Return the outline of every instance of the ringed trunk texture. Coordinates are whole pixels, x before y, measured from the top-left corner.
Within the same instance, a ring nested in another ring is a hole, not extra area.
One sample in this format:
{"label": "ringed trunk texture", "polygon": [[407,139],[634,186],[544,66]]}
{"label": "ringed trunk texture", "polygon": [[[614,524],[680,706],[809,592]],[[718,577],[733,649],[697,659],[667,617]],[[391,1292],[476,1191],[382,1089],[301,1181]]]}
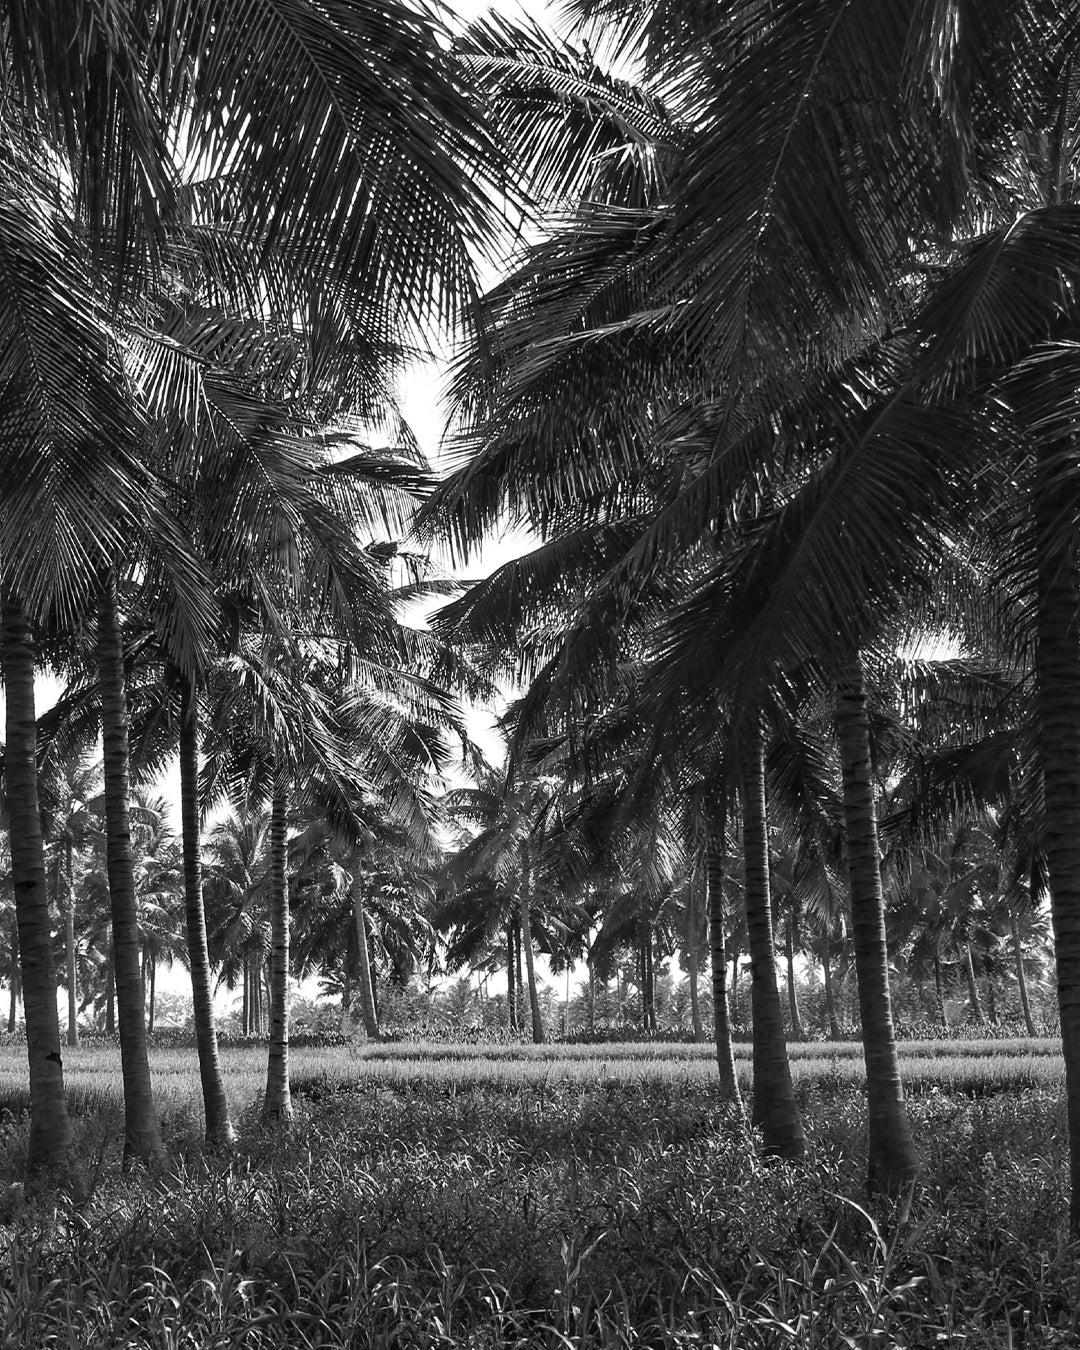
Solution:
{"label": "ringed trunk texture", "polygon": [[267,1080],[263,1114],[266,1120],[290,1119],[292,1112],[289,1072],[289,1024],[288,993],[290,910],[287,870],[287,802],[284,788],[279,786],[274,789],[270,827],[271,955],[270,993],[270,1027]]}
{"label": "ringed trunk texture", "polygon": [[100,679],[107,865],[111,905],[113,966],[125,1104],[124,1166],[138,1160],[154,1165],[164,1163],[165,1155],[154,1105],[147,1051],[142,972],[129,811],[130,791],[129,722],[118,606],[116,573],[109,573],[99,598],[97,655]]}
{"label": "ringed trunk texture", "polygon": [[531,928],[531,900],[532,878],[527,849],[524,852],[522,867],[522,878],[519,901],[521,944],[524,950],[532,1026],[533,1043],[542,1044],[545,1040],[545,1032],[539,1004]]}
{"label": "ringed trunk texture", "polygon": [[781,1003],[777,985],[770,888],[763,747],[760,727],[755,720],[744,728],[742,756],[744,891],[751,970],[751,1005],[753,1025],[753,1062],[754,1082],[752,1123],[763,1130],[765,1154],[800,1159],[805,1153],[806,1142],[801,1117],[796,1103],[786,1048]]}
{"label": "ringed trunk texture", "polygon": [[885,928],[885,914],[871,767],[869,729],[861,661],[857,655],[848,662],[838,685],[836,723],[842,771],[845,851],[849,873],[852,928],[866,1074],[868,1113],[868,1188],[871,1193],[899,1194],[914,1183],[918,1173],[918,1161],[904,1099],[892,1016]]}
{"label": "ringed trunk texture", "polygon": [[[229,1150],[235,1142],[235,1132],[230,1119],[213,1010],[213,990],[206,928],[201,855],[201,815],[198,790],[199,742],[197,718],[198,704],[195,686],[190,677],[181,674],[180,753],[181,808],[186,933],[193,1001],[193,1010],[204,1112],[206,1146],[211,1150]],[[247,1030],[246,986],[243,1029]]]}
{"label": "ringed trunk texture", "polygon": [[[6,742],[4,780],[10,834],[12,874],[28,1057],[31,1120],[27,1160],[28,1175],[61,1178],[68,1172],[71,1131],[65,1093],[44,851],[38,796],[33,651],[21,604],[9,591],[2,600],[2,657],[6,702]],[[13,950],[12,1007],[14,1011],[17,982]]]}
{"label": "ringed trunk texture", "polygon": [[1026,1028],[1029,1036],[1035,1037],[1037,1032],[1032,1016],[1028,989],[1024,965],[1022,945],[1018,922],[1014,914],[1010,919],[1016,973]]}
{"label": "ringed trunk texture", "polygon": [[368,941],[368,930],[363,897],[358,853],[354,857],[354,872],[352,886],[353,913],[358,951],[361,1012],[365,1033],[373,1039],[379,1036],[379,1024],[373,994],[373,986]]}
{"label": "ringed trunk texture", "polygon": [[708,842],[706,858],[706,875],[714,1016],[714,1037],[722,1098],[734,1106],[741,1117],[745,1114],[736,1073],[726,983],[725,923],[723,891],[725,853],[722,829],[716,838]]}
{"label": "ringed trunk texture", "polygon": [[1080,1238],[1080,578],[1072,529],[1066,530],[1060,493],[1052,473],[1057,446],[1041,448],[1033,493],[1037,557],[1037,636],[1035,660],[1039,754],[1042,768],[1045,804],[1044,844],[1050,887],[1061,1033],[1064,1060],[1071,1189],[1070,1232]]}

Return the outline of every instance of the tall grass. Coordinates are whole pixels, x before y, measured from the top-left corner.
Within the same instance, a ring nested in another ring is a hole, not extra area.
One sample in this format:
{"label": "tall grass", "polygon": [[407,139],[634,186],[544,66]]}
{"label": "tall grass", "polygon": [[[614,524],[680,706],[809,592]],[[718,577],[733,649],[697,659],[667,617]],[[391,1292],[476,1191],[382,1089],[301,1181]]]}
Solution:
{"label": "tall grass", "polygon": [[[857,1057],[805,1056],[798,1062],[811,1151],[804,1165],[761,1161],[751,1136],[723,1109],[707,1058],[609,1055],[464,1058],[414,1057],[394,1080],[382,1055],[303,1051],[295,1060],[296,1118],[291,1128],[262,1129],[256,1107],[264,1066],[258,1049],[230,1050],[226,1063],[241,1122],[240,1150],[228,1164],[202,1157],[193,1056],[171,1051],[154,1059],[174,1169],[165,1178],[125,1177],[118,1171],[122,1114],[112,1053],[97,1049],[67,1056],[68,1072],[83,1094],[76,1142],[90,1180],[88,1199],[26,1199],[18,1183],[26,1136],[25,1119],[8,1116],[0,1173],[0,1346],[134,1350],[268,1350],[272,1347],[489,1348],[726,1347],[730,1350],[1049,1347],[1080,1344],[1077,1253],[1064,1243],[1064,1124],[1059,1091],[1040,1087],[963,1095],[942,1078],[910,1102],[924,1163],[924,1182],[908,1217],[865,1206],[861,1198],[865,1113],[860,1089],[850,1076],[834,1077],[834,1062],[854,1071]],[[945,1066],[966,1073],[980,1059],[921,1055],[909,1067]]]}

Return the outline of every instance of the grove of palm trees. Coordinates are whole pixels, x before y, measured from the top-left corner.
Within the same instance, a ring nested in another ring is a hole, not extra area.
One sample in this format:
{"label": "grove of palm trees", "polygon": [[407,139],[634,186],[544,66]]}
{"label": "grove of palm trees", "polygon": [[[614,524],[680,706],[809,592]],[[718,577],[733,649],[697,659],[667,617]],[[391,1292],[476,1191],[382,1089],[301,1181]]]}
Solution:
{"label": "grove of palm trees", "polygon": [[[739,1346],[1051,1347],[1080,1341],[1080,403],[1080,4],[1075,0],[570,0],[528,8],[414,0],[1,0],[0,37],[0,666],[4,696],[0,970],[10,1009],[0,1051],[0,1345],[47,1347]],[[402,411],[435,370],[436,445]],[[491,571],[480,555],[506,536],[525,542]]]}

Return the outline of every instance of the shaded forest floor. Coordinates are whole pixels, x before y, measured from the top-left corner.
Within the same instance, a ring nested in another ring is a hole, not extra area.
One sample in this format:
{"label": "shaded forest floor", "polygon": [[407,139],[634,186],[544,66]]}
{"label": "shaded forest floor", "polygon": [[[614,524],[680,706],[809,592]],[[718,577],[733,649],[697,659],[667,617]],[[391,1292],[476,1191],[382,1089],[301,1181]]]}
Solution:
{"label": "shaded forest floor", "polygon": [[[154,1057],[173,1171],[166,1177],[120,1176],[117,1163],[122,1114],[110,1050],[69,1053],[79,1154],[95,1185],[87,1203],[25,1198],[18,1183],[27,1127],[3,1068],[0,1100],[7,1102],[0,1202],[0,1345],[40,1347],[215,1347],[721,1347],[1042,1347],[1080,1344],[1080,1259],[1064,1242],[1065,1189],[1064,1116],[1060,1086],[1037,1075],[1061,1073],[1052,1042],[1005,1048],[1001,1056],[1031,1063],[1018,1077],[920,1079],[910,1105],[924,1165],[924,1183],[906,1219],[867,1208],[862,1191],[864,1108],[843,1052],[803,1056],[797,1085],[812,1145],[802,1164],[762,1163],[748,1134],[719,1103],[707,1056],[605,1047],[603,1056],[411,1047],[299,1052],[294,1062],[295,1120],[269,1131],[257,1124],[257,1049],[230,1051],[225,1061],[241,1115],[241,1144],[230,1165],[202,1159],[193,1052]],[[910,1060],[930,1066],[940,1057],[928,1050]],[[953,1055],[970,1066],[997,1056]]]}

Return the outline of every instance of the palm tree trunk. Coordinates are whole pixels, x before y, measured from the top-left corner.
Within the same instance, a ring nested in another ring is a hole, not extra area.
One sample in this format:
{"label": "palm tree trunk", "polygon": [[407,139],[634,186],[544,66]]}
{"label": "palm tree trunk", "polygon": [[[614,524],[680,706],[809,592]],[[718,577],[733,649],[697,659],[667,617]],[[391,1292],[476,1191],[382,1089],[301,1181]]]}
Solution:
{"label": "palm tree trunk", "polygon": [[75,894],[73,879],[73,866],[72,847],[69,840],[65,848],[66,896],[65,919],[65,953],[67,972],[68,1000],[68,1014],[67,1043],[69,1047],[75,1047],[79,1045],[76,977]]}
{"label": "palm tree trunk", "polygon": [[155,1017],[156,969],[156,962],[152,955],[149,958],[149,985],[147,1009],[147,1034],[153,1033]]}
{"label": "palm tree trunk", "polygon": [[1029,1036],[1034,1037],[1038,1034],[1033,1019],[1031,1011],[1029,993],[1024,965],[1022,945],[1018,921],[1013,914],[1010,918],[1011,932],[1018,985],[1026,1028]]}
{"label": "palm tree trunk", "polygon": [[241,1013],[242,1035],[247,1036],[250,1030],[249,997],[250,999],[250,982],[249,961],[247,953],[244,953],[242,960],[242,1008]]}
{"label": "palm tree trunk", "polygon": [[358,949],[360,996],[362,1015],[365,1032],[371,1038],[377,1038],[380,1030],[374,1002],[371,966],[369,955],[367,922],[363,903],[362,886],[358,852],[354,857],[352,891],[353,913]]}
{"label": "palm tree trunk", "polygon": [[706,874],[714,1015],[714,1035],[721,1094],[721,1098],[734,1106],[741,1117],[745,1113],[736,1072],[729,1014],[726,981],[725,924],[723,889],[725,859],[723,824],[718,827],[716,838],[708,841],[706,857]]}
{"label": "palm tree trunk", "polygon": [[[196,1038],[204,1112],[206,1146],[210,1151],[229,1150],[235,1141],[235,1132],[230,1119],[214,1019],[212,978],[208,949],[201,858],[201,815],[198,784],[199,761],[198,704],[194,679],[178,671],[181,690],[179,741],[180,760],[181,812],[186,934],[193,1002],[193,1018]],[[244,984],[244,1029],[247,1030],[247,988]]]}
{"label": "palm tree trunk", "polygon": [[545,1033],[539,1003],[535,971],[535,961],[531,931],[531,900],[532,876],[527,846],[523,848],[519,910],[521,941],[525,959],[532,1026],[533,1043],[542,1044],[545,1040]]}
{"label": "palm tree trunk", "polygon": [[515,979],[515,925],[512,917],[507,924],[506,936],[507,948],[507,1009],[508,1021],[510,1029],[515,1031],[519,1029],[517,989]]}
{"label": "palm tree trunk", "polygon": [[129,814],[130,776],[127,702],[115,571],[109,572],[99,598],[97,657],[100,677],[107,863],[112,919],[112,944],[125,1106],[124,1166],[137,1159],[154,1164],[164,1162],[165,1154],[155,1110],[148,1062],[137,909]]}
{"label": "palm tree trunk", "polygon": [[798,999],[798,995],[795,979],[794,954],[794,916],[789,912],[786,917],[785,928],[785,948],[789,1011],[792,1038],[800,1042],[804,1036]]}
{"label": "palm tree trunk", "polygon": [[831,1040],[835,1042],[841,1040],[841,1033],[836,1012],[833,992],[828,935],[823,939],[821,956],[822,964],[825,1008]]}
{"label": "palm tree trunk", "polygon": [[686,948],[687,973],[689,985],[692,1031],[695,1043],[703,1043],[704,1035],[701,1013],[699,992],[698,931],[697,878],[693,878],[687,889]]}
{"label": "palm tree trunk", "polygon": [[1033,495],[1037,559],[1037,637],[1035,658],[1039,749],[1043,777],[1045,808],[1044,845],[1050,884],[1061,1036],[1064,1058],[1071,1187],[1070,1232],[1080,1238],[1080,626],[1080,581],[1073,530],[1065,528],[1061,495],[1055,472],[1058,445],[1040,448]]}
{"label": "palm tree trunk", "polygon": [[842,772],[845,851],[848,865],[853,936],[865,1064],[868,1111],[868,1188],[871,1193],[899,1194],[916,1180],[918,1162],[904,1098],[892,1016],[885,928],[885,913],[871,768],[869,730],[861,662],[857,653],[847,664],[838,685],[836,722]]}
{"label": "palm tree trunk", "polygon": [[742,767],[744,890],[751,968],[754,1086],[752,1123],[762,1129],[766,1154],[798,1159],[805,1154],[805,1134],[795,1098],[786,1047],[781,1006],[777,984],[772,920],[762,735],[756,717],[745,724],[743,736]]}
{"label": "palm tree trunk", "polygon": [[[31,1122],[26,1169],[30,1175],[63,1174],[68,1169],[71,1132],[64,1085],[51,929],[38,792],[33,650],[21,603],[7,590],[3,595],[0,640],[6,700],[6,740],[4,774],[28,1056]],[[15,973],[12,982],[14,1012]]]}
{"label": "palm tree trunk", "polygon": [[968,988],[970,1014],[981,1028],[986,1025],[986,1019],[980,998],[974,968],[972,951],[970,942],[965,942],[963,949],[965,974]]}
{"label": "palm tree trunk", "polygon": [[268,1120],[291,1118],[292,1110],[289,1074],[289,1024],[288,991],[290,925],[290,907],[287,871],[287,801],[284,787],[279,785],[274,789],[270,830],[271,972],[270,977],[270,1030],[267,1080],[263,1117]]}
{"label": "palm tree trunk", "polygon": [[741,1020],[741,1009],[739,1001],[738,974],[740,951],[739,937],[737,932],[733,932],[729,947],[729,956],[732,966],[732,976],[729,989],[730,1019],[733,1024],[739,1024]]}

